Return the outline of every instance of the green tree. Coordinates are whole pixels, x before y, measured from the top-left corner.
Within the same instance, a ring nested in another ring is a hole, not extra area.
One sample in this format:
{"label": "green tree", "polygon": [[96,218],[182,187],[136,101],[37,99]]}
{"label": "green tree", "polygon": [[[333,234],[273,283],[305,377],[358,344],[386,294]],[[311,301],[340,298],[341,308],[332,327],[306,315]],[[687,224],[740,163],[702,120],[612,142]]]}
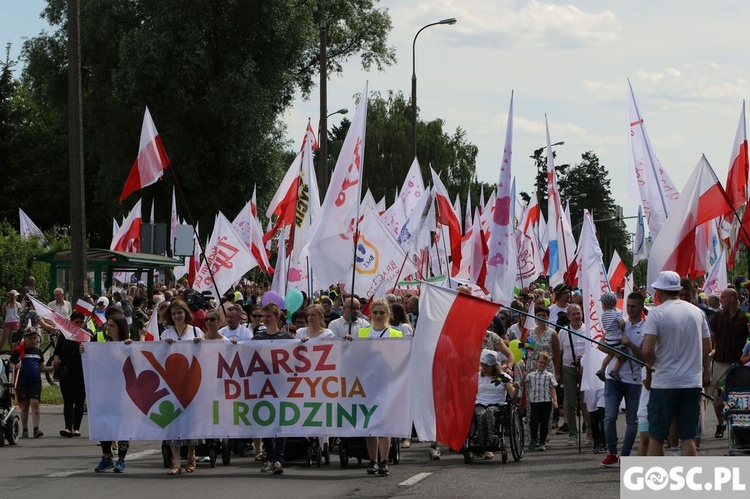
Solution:
{"label": "green tree", "polygon": [[[390,91],[384,96],[377,92],[369,93],[363,179],[363,189],[369,188],[377,201],[386,194],[389,204],[396,189],[400,189],[413,160],[411,145],[411,115],[410,102],[402,92]],[[444,131],[444,121],[440,119],[424,122],[418,119],[418,142],[417,151],[422,174],[426,184],[431,182],[430,166],[438,172],[453,198],[458,191],[464,197],[469,188],[475,185],[477,147],[466,140],[466,132],[459,126],[451,135]],[[328,135],[330,156],[328,168],[333,168],[351,122],[345,118],[339,126],[333,126]],[[479,189],[476,185],[477,200]]]}
{"label": "green tree", "polygon": [[[160,199],[156,206],[158,219],[168,219],[173,178],[168,171],[163,180],[133,196],[120,207],[118,198],[137,152],[144,107],[148,105],[194,218],[205,229],[209,228],[218,209],[231,216],[239,210],[257,183],[260,206],[270,199],[285,168],[283,128],[280,118],[292,102],[296,91],[309,96],[317,71],[319,13],[317,0],[242,1],[238,0],[161,0],[82,0],[81,24],[87,214],[92,242],[96,246],[109,244],[111,217],[123,215],[140,196]],[[65,0],[49,0],[44,15],[55,31],[27,40],[22,55],[26,64],[17,98],[29,101],[28,109],[49,109],[43,117],[51,133],[33,137],[52,150],[30,151],[27,163],[44,164],[50,179],[66,179],[67,159],[65,137],[67,106]],[[375,0],[327,0],[329,70],[333,75],[341,71],[343,61],[358,56],[365,68],[381,68],[395,61],[394,50],[387,46],[387,34],[391,26],[387,10],[375,7]],[[66,222],[68,211],[61,206],[44,204],[39,220],[46,224]],[[28,188],[39,171],[21,174],[18,182]],[[15,123],[20,135],[31,137],[30,125],[21,121]],[[56,184],[61,199],[68,190]]]}

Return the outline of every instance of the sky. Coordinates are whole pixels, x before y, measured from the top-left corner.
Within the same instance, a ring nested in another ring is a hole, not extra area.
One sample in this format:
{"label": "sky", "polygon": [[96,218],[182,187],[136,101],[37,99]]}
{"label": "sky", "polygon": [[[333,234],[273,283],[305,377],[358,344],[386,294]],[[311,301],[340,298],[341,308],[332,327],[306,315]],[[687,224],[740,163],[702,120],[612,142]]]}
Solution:
{"label": "sky", "polygon": [[[750,93],[747,71],[750,55],[742,42],[750,12],[750,3],[743,0],[614,0],[539,1],[515,0],[382,0],[378,6],[389,10],[393,25],[388,44],[396,50],[397,63],[381,72],[365,72],[354,59],[344,65],[344,75],[332,77],[328,85],[328,112],[344,107],[354,111],[354,98],[369,80],[369,91],[401,91],[410,96],[412,65],[412,38],[423,25],[453,16],[459,21],[453,26],[438,25],[421,32],[416,45],[416,68],[420,117],[425,120],[443,118],[448,134],[462,126],[468,141],[478,146],[477,171],[479,181],[497,183],[511,91],[515,92],[512,172],[516,176],[518,191],[532,191],[535,173],[530,155],[545,143],[544,118],[547,114],[552,142],[565,141],[564,145],[556,147],[557,163],[578,163],[583,152],[594,151],[610,173],[612,194],[627,216],[636,216],[638,201],[630,195],[629,183],[627,78],[631,83],[655,152],[680,190],[704,153],[721,181],[725,181],[743,99]],[[47,27],[38,15],[46,3],[42,0],[0,0],[0,41],[13,43],[12,56],[17,55],[24,37],[32,37]],[[284,117],[291,141],[300,144],[308,118],[318,122],[317,89],[308,102],[298,97]],[[338,124],[342,116],[332,116],[328,125]]]}

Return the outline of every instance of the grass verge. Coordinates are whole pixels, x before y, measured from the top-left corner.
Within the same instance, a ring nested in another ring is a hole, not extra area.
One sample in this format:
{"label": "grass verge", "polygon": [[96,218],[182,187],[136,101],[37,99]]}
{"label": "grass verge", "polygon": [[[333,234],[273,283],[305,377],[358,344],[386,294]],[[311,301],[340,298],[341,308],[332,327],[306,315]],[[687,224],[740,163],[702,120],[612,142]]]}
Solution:
{"label": "grass verge", "polygon": [[63,401],[59,385],[51,386],[45,382],[43,385],[41,399],[41,403],[49,405],[61,405]]}

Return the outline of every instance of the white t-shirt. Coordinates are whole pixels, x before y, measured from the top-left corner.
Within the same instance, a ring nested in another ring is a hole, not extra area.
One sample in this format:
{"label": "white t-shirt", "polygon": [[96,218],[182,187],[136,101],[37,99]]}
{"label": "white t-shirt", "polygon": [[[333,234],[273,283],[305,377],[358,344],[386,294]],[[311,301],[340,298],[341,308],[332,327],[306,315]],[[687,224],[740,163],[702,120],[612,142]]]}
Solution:
{"label": "white t-shirt", "polygon": [[341,338],[345,335],[349,334],[353,337],[357,336],[359,329],[369,326],[369,322],[364,319],[358,318],[355,322],[351,324],[351,334],[350,332],[350,324],[342,317],[332,321],[328,324],[328,328],[333,332],[336,338]]}
{"label": "white t-shirt", "polygon": [[643,334],[656,336],[655,361],[651,386],[658,389],[669,388],[702,388],[702,340],[711,336],[703,313],[699,308],[683,300],[671,299],[652,309],[645,324]]}
{"label": "white t-shirt", "polygon": [[397,328],[395,329],[399,329],[402,333],[404,337],[410,336],[414,336],[414,330],[412,326],[410,324],[406,323],[402,323],[395,327]]}
{"label": "white t-shirt", "polygon": [[[643,369],[641,364],[625,358],[619,370],[620,380],[625,383],[632,384],[642,384]],[[623,337],[625,337],[635,346],[639,348],[642,346],[644,339],[644,331],[645,323],[644,319],[634,324],[626,319],[624,331],[622,331]],[[608,373],[615,364],[615,359],[608,364],[606,372]],[[623,349],[627,354],[631,354],[630,348]],[[633,378],[634,373],[636,377],[635,381]]]}
{"label": "white t-shirt", "polygon": [[309,338],[309,341],[324,340],[331,340],[335,339],[334,333],[329,329],[323,329],[319,336],[314,338],[310,338],[308,334],[308,329],[305,327],[299,328],[296,332],[296,337],[299,339],[305,338]]}
{"label": "white t-shirt", "polygon": [[[578,336],[563,329],[561,329],[558,334],[560,345],[560,349],[562,353],[562,366],[573,367],[574,362],[570,339],[572,338],[573,349],[576,356],[582,357],[586,350],[587,342],[585,339]],[[579,329],[574,329],[569,326],[571,330],[587,336],[587,328],[583,322]]]}
{"label": "white t-shirt", "polygon": [[549,306],[549,321],[556,324],[558,320],[558,316],[559,312],[563,312],[567,313],[569,304],[563,308],[559,306],[555,303],[554,303]]}
{"label": "white t-shirt", "polygon": [[222,327],[219,331],[221,334],[231,340],[235,338],[239,341],[244,341],[252,339],[253,335],[252,331],[245,326],[240,323],[236,329],[232,329],[228,326]]}
{"label": "white t-shirt", "polygon": [[48,307],[55,311],[60,315],[67,318],[72,314],[72,308],[70,302],[66,300],[63,301],[63,304],[59,304],[54,300],[48,303]]}
{"label": "white t-shirt", "polygon": [[374,328],[370,328],[368,338],[388,338],[389,336],[390,327],[386,327],[385,329],[381,330],[377,330]]}
{"label": "white t-shirt", "polygon": [[482,376],[480,373],[479,377],[478,386],[475,404],[487,406],[492,404],[501,405],[506,405],[506,389],[503,383],[500,383],[496,386],[493,382],[493,377]]}
{"label": "white t-shirt", "polygon": [[181,338],[175,330],[173,326],[168,327],[161,335],[161,340],[163,341],[169,339],[176,341],[179,340],[192,340],[196,338],[203,338],[204,335],[201,329],[193,326],[192,325],[188,325]]}

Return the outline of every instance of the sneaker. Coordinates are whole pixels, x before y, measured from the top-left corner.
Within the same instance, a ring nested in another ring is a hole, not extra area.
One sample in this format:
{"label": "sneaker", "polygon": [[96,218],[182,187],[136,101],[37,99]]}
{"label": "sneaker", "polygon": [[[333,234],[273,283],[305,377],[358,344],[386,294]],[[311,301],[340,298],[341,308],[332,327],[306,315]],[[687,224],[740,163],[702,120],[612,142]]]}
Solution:
{"label": "sneaker", "polygon": [[608,452],[608,448],[607,448],[606,444],[601,444],[599,447],[599,453],[605,454]]}
{"label": "sneaker", "polygon": [[118,459],[114,466],[114,472],[117,473],[123,473],[125,469],[125,464],[124,459]]}
{"label": "sneaker", "polygon": [[377,474],[383,476],[385,476],[389,475],[389,468],[388,461],[384,460],[379,463],[378,468]]}
{"label": "sneaker", "polygon": [[263,473],[269,472],[273,471],[273,465],[270,461],[266,461],[262,468],[259,470]]}
{"label": "sneaker", "polygon": [[568,423],[565,423],[557,429],[556,434],[560,435],[563,434],[569,433],[569,428],[567,424]]}
{"label": "sneaker", "polygon": [[614,380],[619,382],[621,379],[618,371],[611,370],[609,373],[609,377]]}
{"label": "sneaker", "polygon": [[568,438],[567,445],[570,446],[574,446],[578,445],[578,441],[577,436],[573,435],[572,435]]}
{"label": "sneaker", "polygon": [[675,457],[680,456],[680,449],[679,447],[675,447],[670,449],[670,455],[671,457]]}
{"label": "sneaker", "polygon": [[610,452],[608,452],[604,459],[601,461],[600,466],[609,468],[619,466],[619,459],[617,455]]}
{"label": "sneaker", "polygon": [[528,450],[533,450],[537,445],[537,440],[533,438],[529,440]]}
{"label": "sneaker", "polygon": [[441,457],[441,453],[440,449],[436,446],[431,446],[429,450],[429,458],[432,460],[439,460]]}
{"label": "sneaker", "polygon": [[598,445],[594,445],[593,448],[593,453],[595,454],[599,454],[603,453],[601,447]]}
{"label": "sneaker", "polygon": [[538,446],[537,451],[543,452],[546,451],[546,445],[544,444],[542,444]]}
{"label": "sneaker", "polygon": [[284,472],[283,468],[280,462],[276,461],[273,465],[272,470],[273,474],[283,474]]}
{"label": "sneaker", "polygon": [[367,470],[367,474],[377,474],[379,470],[378,464],[374,461],[371,460],[368,466]]}
{"label": "sneaker", "polygon": [[723,438],[724,434],[726,430],[726,426],[722,424],[717,425],[714,437],[716,438]]}
{"label": "sneaker", "polygon": [[37,429],[34,431],[33,437],[35,438],[39,438],[43,436],[44,434],[43,432]]}
{"label": "sneaker", "polygon": [[603,382],[607,381],[606,380],[606,379],[604,371],[600,370],[596,372],[596,376]]}
{"label": "sneaker", "polygon": [[111,458],[106,458],[108,457],[103,456],[101,460],[97,466],[94,471],[98,473],[101,473],[113,468],[113,462]]}
{"label": "sneaker", "polygon": [[28,429],[23,429],[22,433],[21,438],[29,438],[29,434]]}

